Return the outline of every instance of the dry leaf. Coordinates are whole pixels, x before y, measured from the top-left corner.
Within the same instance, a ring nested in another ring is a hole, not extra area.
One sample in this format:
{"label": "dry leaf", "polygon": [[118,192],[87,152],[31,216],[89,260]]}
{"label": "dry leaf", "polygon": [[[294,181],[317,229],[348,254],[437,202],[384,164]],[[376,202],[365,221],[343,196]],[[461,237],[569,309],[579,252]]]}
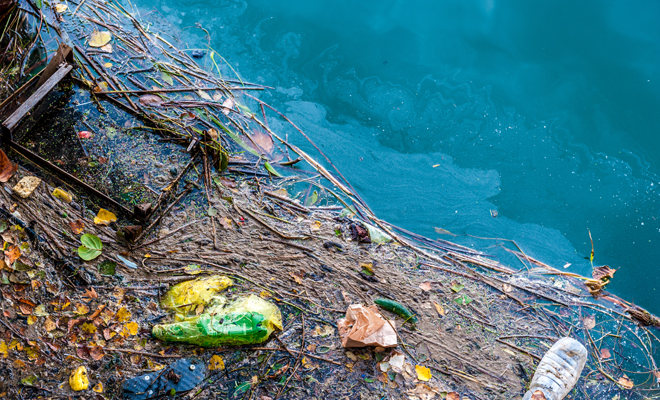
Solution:
{"label": "dry leaf", "polygon": [[438,388],[433,388],[425,384],[421,383],[414,388],[406,392],[406,393],[411,400],[430,400],[436,397],[439,392]]}
{"label": "dry leaf", "polygon": [[219,355],[213,355],[209,361],[208,368],[210,371],[219,370],[224,370],[225,368],[224,362],[223,358]]}
{"label": "dry leaf", "polygon": [[68,224],[72,230],[74,232],[72,233],[78,234],[82,233],[84,228],[84,224],[82,220],[78,219],[78,220],[70,222]]}
{"label": "dry leaf", "polygon": [[68,9],[68,7],[66,4],[58,3],[59,4],[55,4],[54,7],[57,13],[62,13]]}
{"label": "dry leaf", "polygon": [[5,261],[7,265],[11,266],[21,255],[20,249],[17,246],[11,245],[4,252],[6,258]]}
{"label": "dry leaf", "polygon": [[443,307],[439,304],[434,302],[435,303],[433,303],[436,309],[436,310],[440,316],[444,316],[445,315],[445,311]]}
{"label": "dry leaf", "polygon": [[98,213],[96,217],[94,219],[94,223],[100,225],[108,225],[113,222],[117,222],[117,218],[115,214],[105,209],[101,208]]}
{"label": "dry leaf", "polygon": [[86,305],[81,303],[75,305],[75,309],[74,313],[79,316],[82,316],[87,314],[88,312],[89,314],[89,307]]}
{"label": "dry leaf", "polygon": [[2,150],[0,150],[0,182],[7,182],[15,173],[17,169],[17,164],[13,164]]}
{"label": "dry leaf", "polygon": [[112,38],[112,34],[108,31],[95,31],[90,35],[89,46],[92,47],[101,47],[109,43]]}
{"label": "dry leaf", "polygon": [[592,277],[595,279],[600,280],[604,280],[606,281],[614,277],[615,269],[613,269],[606,265],[602,266],[596,267],[594,267],[592,271]]}
{"label": "dry leaf", "polygon": [[198,89],[197,93],[201,98],[207,100],[207,101],[211,101],[213,100],[206,92],[199,90]]}
{"label": "dry leaf", "polygon": [[502,287],[502,291],[505,293],[510,293],[512,290],[512,286],[509,284],[503,284]]}
{"label": "dry leaf", "polygon": [[269,134],[258,131],[252,133],[252,139],[256,144],[259,148],[258,150],[265,152],[267,154],[271,154],[274,148],[274,142]]}
{"label": "dry leaf", "polygon": [[299,274],[296,274],[292,272],[290,272],[290,276],[295,280],[295,282],[301,285],[302,285],[302,281],[303,275]]}
{"label": "dry leaf", "polygon": [[460,395],[456,392],[449,392],[448,394],[447,392],[446,400],[460,400]]}
{"label": "dry leaf", "polygon": [[422,283],[418,286],[424,291],[430,291],[431,289],[432,283],[427,281]]}
{"label": "dry leaf", "polygon": [[634,386],[634,384],[630,378],[629,378],[624,374],[618,381],[619,384],[626,389],[632,389]]}
{"label": "dry leaf", "polygon": [[601,358],[603,359],[607,359],[611,357],[611,354],[609,350],[610,349],[604,348],[600,350],[601,354]]}
{"label": "dry leaf", "polygon": [[147,94],[140,97],[139,100],[140,104],[147,106],[154,107],[161,107],[163,102],[162,98],[156,95],[151,94]]}
{"label": "dry leaf", "polygon": [[44,329],[48,332],[50,332],[56,329],[57,327],[54,321],[49,317],[45,320],[43,327],[44,325]]}
{"label": "dry leaf", "polygon": [[415,368],[417,374],[417,378],[421,381],[429,381],[432,376],[430,369],[427,367],[419,365],[416,365]]}
{"label": "dry leaf", "polygon": [[233,108],[234,106],[234,102],[232,98],[227,98],[222,104],[223,110],[223,114],[228,115]]}
{"label": "dry leaf", "polygon": [[319,221],[315,221],[311,223],[310,227],[312,231],[317,231],[321,229],[322,223]]}
{"label": "dry leaf", "polygon": [[124,325],[124,330],[131,336],[137,335],[139,328],[138,324],[135,322],[129,322]]}
{"label": "dry leaf", "polygon": [[112,45],[113,44],[109,43],[99,48],[103,51],[107,53],[111,53],[113,52]]}
{"label": "dry leaf", "polygon": [[28,325],[32,325],[37,322],[37,317],[33,315],[29,315],[31,316],[28,316],[27,321]]}
{"label": "dry leaf", "polygon": [[588,329],[593,329],[595,326],[595,317],[593,316],[586,316],[583,320],[583,322],[584,326]]}
{"label": "dry leaf", "polygon": [[103,389],[103,385],[100,381],[98,384],[94,386],[92,390],[97,393],[103,393],[104,387]]}
{"label": "dry leaf", "polygon": [[132,315],[125,307],[120,308],[115,315],[115,317],[118,322],[128,322]]}

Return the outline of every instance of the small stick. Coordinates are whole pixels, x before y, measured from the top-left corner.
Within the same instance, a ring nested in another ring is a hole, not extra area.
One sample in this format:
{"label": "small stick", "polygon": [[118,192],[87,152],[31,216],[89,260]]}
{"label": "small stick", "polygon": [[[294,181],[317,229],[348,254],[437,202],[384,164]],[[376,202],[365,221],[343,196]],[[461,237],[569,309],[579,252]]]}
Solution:
{"label": "small stick", "polygon": [[302,331],[301,350],[298,356],[293,372],[289,376],[282,387],[278,392],[276,396],[275,395],[275,400],[285,391],[288,384],[291,379],[296,373],[299,367],[302,356],[305,343],[305,321],[304,314],[301,314],[302,322]]}
{"label": "small stick", "polygon": [[135,247],[132,247],[132,251],[133,250],[148,246],[166,238],[171,236],[180,231],[195,223],[199,222],[201,220],[195,220],[184,225],[165,235],[161,237],[155,239],[148,242]]}
{"label": "small stick", "polygon": [[154,353],[145,352],[125,349],[111,348],[103,348],[104,351],[117,352],[142,355],[151,357],[156,358],[180,358],[184,356],[178,355],[162,355]]}

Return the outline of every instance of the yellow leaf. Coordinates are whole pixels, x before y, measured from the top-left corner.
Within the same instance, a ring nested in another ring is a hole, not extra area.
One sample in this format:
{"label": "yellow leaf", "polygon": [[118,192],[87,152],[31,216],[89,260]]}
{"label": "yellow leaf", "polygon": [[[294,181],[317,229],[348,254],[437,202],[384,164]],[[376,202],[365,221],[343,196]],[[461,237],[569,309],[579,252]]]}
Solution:
{"label": "yellow leaf", "polygon": [[2,358],[7,358],[8,356],[8,347],[5,341],[1,339],[0,344],[0,356],[2,356]]}
{"label": "yellow leaf", "polygon": [[224,362],[222,357],[219,355],[213,355],[209,361],[208,369],[211,371],[216,370],[224,370],[225,368]]}
{"label": "yellow leaf", "polygon": [[59,188],[55,188],[53,191],[52,195],[66,203],[71,203],[72,199],[72,195],[67,192]]}
{"label": "yellow leaf", "polygon": [[212,99],[206,92],[199,90],[198,89],[197,93],[200,97],[206,100],[211,101],[212,101]]}
{"label": "yellow leaf", "polygon": [[85,332],[91,334],[95,333],[97,330],[96,326],[93,323],[87,322],[81,325],[81,329]]}
{"label": "yellow leaf", "polygon": [[74,312],[76,315],[81,316],[85,315],[89,312],[89,308],[87,305],[80,303],[81,304],[76,304],[76,308]]}
{"label": "yellow leaf", "polygon": [[25,349],[25,352],[29,360],[36,360],[39,356],[39,354],[38,347],[34,346],[35,347],[29,347]]}
{"label": "yellow leaf", "polygon": [[138,332],[139,327],[137,323],[135,322],[129,322],[124,325],[124,329],[126,330],[128,334],[133,336],[137,334]]}
{"label": "yellow leaf", "polygon": [[56,12],[61,13],[62,13],[68,9],[68,6],[65,4],[64,4],[58,3],[60,4],[55,4],[55,8]]}
{"label": "yellow leaf", "polygon": [[33,315],[29,315],[31,316],[28,316],[27,321],[28,325],[32,325],[37,322],[37,317]]}
{"label": "yellow leaf", "polygon": [[115,315],[115,319],[116,318],[118,322],[128,322],[132,315],[126,308],[122,307],[123,308],[119,309]]}
{"label": "yellow leaf", "polygon": [[421,381],[429,381],[432,376],[430,369],[427,367],[416,365],[415,369],[417,373],[417,378]]}
{"label": "yellow leaf", "polygon": [[92,47],[101,47],[109,43],[112,38],[112,34],[107,31],[98,32],[100,31],[95,31],[90,35],[89,46]]}
{"label": "yellow leaf", "polygon": [[80,391],[88,389],[89,384],[89,380],[88,380],[86,368],[84,366],[80,366],[70,375],[69,379],[69,383],[72,390],[76,391]]}
{"label": "yellow leaf", "polygon": [[109,43],[101,47],[101,50],[107,53],[111,53],[113,52],[112,45],[113,44]]}
{"label": "yellow leaf", "polygon": [[108,62],[104,64],[104,67],[106,68],[110,68],[114,65],[112,63]]}
{"label": "yellow leaf", "polygon": [[321,226],[322,225],[320,221],[314,221],[311,225],[311,229],[312,231],[316,231],[320,230]]}
{"label": "yellow leaf", "polygon": [[439,304],[434,302],[434,305],[437,311],[440,316],[444,316],[445,315],[445,311],[443,307]]}
{"label": "yellow leaf", "polygon": [[96,217],[94,218],[94,222],[95,224],[104,225],[108,225],[112,222],[118,221],[117,220],[117,218],[115,214],[105,209],[101,208],[98,213]]}
{"label": "yellow leaf", "polygon": [[93,387],[93,391],[99,393],[103,393],[103,385],[100,381],[98,384]]}

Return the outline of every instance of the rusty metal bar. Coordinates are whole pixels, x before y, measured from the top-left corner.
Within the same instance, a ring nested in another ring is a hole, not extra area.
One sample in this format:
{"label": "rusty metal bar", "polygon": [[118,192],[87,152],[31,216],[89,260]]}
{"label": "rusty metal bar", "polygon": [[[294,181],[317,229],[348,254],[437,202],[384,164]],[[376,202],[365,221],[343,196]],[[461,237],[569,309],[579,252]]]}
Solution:
{"label": "rusty metal bar", "polygon": [[28,160],[44,168],[50,169],[62,178],[65,178],[78,185],[97,196],[117,209],[122,211],[128,215],[133,215],[132,211],[122,205],[113,199],[64,170],[12,140],[9,140],[6,145]]}

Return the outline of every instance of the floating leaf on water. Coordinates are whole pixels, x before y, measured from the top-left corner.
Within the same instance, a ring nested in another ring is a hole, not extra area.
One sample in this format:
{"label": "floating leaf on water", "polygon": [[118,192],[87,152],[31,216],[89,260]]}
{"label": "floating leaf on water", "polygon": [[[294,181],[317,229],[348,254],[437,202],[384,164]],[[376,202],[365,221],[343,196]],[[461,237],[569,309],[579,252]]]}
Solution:
{"label": "floating leaf on water", "polygon": [[94,223],[100,225],[108,225],[113,222],[117,222],[117,218],[115,214],[105,209],[101,208],[98,213],[96,217],[94,219]]}
{"label": "floating leaf on water", "polygon": [[263,132],[257,131],[252,134],[252,139],[257,145],[261,150],[267,154],[271,154],[274,149],[274,144],[273,140],[269,134]]}
{"label": "floating leaf on water", "polygon": [[593,329],[595,326],[596,321],[594,316],[587,316],[583,318],[583,323],[586,329]]}
{"label": "floating leaf on water", "polygon": [[110,127],[106,127],[105,132],[106,130],[106,135],[109,139],[113,139],[116,137],[117,133],[117,132],[116,128],[109,126]]}
{"label": "floating leaf on water", "polygon": [[457,304],[462,305],[467,305],[473,301],[470,297],[464,294],[458,297],[454,300]]}
{"label": "floating leaf on water", "polygon": [[116,256],[123,264],[129,268],[133,269],[137,269],[137,264],[118,254]]}
{"label": "floating leaf on water", "polygon": [[105,45],[100,47],[101,50],[107,53],[112,53],[113,51],[112,45],[113,44],[109,43]]}
{"label": "floating leaf on water", "polygon": [[15,173],[17,169],[17,164],[12,163],[6,155],[1,149],[0,152],[0,182],[7,182]]}
{"label": "floating leaf on water", "polygon": [[607,359],[611,357],[611,355],[610,350],[606,348],[602,348],[600,352],[601,354],[601,358],[603,359]]}
{"label": "floating leaf on water", "polygon": [[92,234],[83,234],[80,239],[83,245],[78,248],[78,253],[80,257],[84,260],[88,261],[94,259],[100,255],[102,251],[102,244],[99,238]]}
{"label": "floating leaf on water", "polygon": [[101,275],[110,276],[114,276],[116,272],[116,268],[117,264],[115,262],[111,261],[103,261],[98,267],[99,272]]}
{"label": "floating leaf on water", "polygon": [[634,384],[632,380],[624,374],[618,381],[619,384],[626,389],[632,389],[634,386]]}
{"label": "floating leaf on water", "polygon": [[235,104],[232,98],[227,98],[222,104],[223,110],[223,114],[228,115],[231,111],[229,110],[233,110],[234,104]]}
{"label": "floating leaf on water", "polygon": [[169,85],[172,86],[174,83],[172,76],[168,73],[163,71],[161,71],[161,76],[164,81]]}
{"label": "floating leaf on water", "polygon": [[317,203],[318,199],[318,192],[315,190],[307,199],[305,203],[306,206],[312,206]]}
{"label": "floating leaf on water", "polygon": [[209,95],[205,92],[201,90],[198,90],[196,93],[203,99],[208,101],[212,101],[213,100],[210,95]]}
{"label": "floating leaf on water", "polygon": [[614,273],[618,270],[613,269],[606,265],[603,266],[595,267],[594,267],[592,271],[592,277],[595,279],[606,281],[614,277]]}
{"label": "floating leaf on water", "polygon": [[114,65],[112,63],[108,62],[104,64],[104,67],[106,68],[110,68]]}
{"label": "floating leaf on water", "polygon": [[435,232],[439,234],[451,235],[452,236],[457,236],[449,231],[442,228],[436,227],[434,227]]}
{"label": "floating leaf on water", "polygon": [[112,34],[108,31],[95,31],[90,35],[89,46],[92,47],[101,47],[109,43],[112,38]]}
{"label": "floating leaf on water", "polygon": [[159,96],[152,94],[147,94],[140,97],[139,100],[140,103],[145,106],[156,107],[162,107],[163,99]]}
{"label": "floating leaf on water", "polygon": [[78,133],[78,137],[82,139],[88,139],[92,138],[93,134],[91,132],[87,131],[81,131],[79,132]]}
{"label": "floating leaf on water", "polygon": [[265,162],[264,165],[267,170],[273,175],[277,177],[282,177],[282,175],[275,170],[269,162]]}

